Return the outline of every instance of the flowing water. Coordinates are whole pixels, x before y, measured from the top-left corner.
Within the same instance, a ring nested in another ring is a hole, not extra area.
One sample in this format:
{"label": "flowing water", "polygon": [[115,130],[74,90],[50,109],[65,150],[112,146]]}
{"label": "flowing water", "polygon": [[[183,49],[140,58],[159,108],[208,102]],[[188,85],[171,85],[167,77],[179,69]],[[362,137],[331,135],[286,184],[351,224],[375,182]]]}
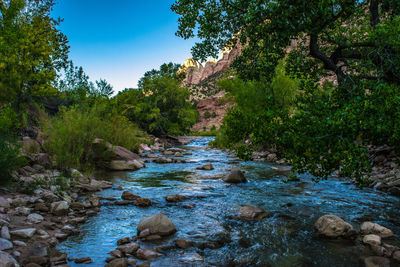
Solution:
{"label": "flowing water", "polygon": [[[151,266],[360,266],[360,258],[371,253],[358,243],[322,240],[313,236],[313,225],[318,218],[325,214],[336,214],[357,227],[364,221],[373,221],[392,229],[396,234],[395,239],[386,241],[399,246],[400,222],[400,199],[372,189],[360,189],[351,184],[345,179],[332,178],[315,184],[307,174],[297,182],[284,182],[284,174],[276,170],[270,164],[258,162],[244,162],[225,152],[207,148],[207,144],[212,138],[200,138],[183,147],[193,154],[184,157],[187,163],[165,164],[148,163],[146,168],[133,172],[123,172],[107,174],[114,184],[114,188],[121,187],[141,196],[151,199],[153,206],[146,208],[132,206],[102,206],[100,212],[80,227],[81,233],[59,244],[58,248],[74,258],[90,256],[94,262],[88,266],[103,266],[109,252],[117,247],[116,241],[121,238],[136,235],[136,227],[141,218],[160,212],[166,214],[173,222],[178,230],[173,236],[156,242],[140,242],[142,247],[152,248],[173,244],[175,239],[180,238],[197,242],[216,242],[223,246],[217,249],[206,248],[202,250],[196,247],[186,249],[184,255],[181,248],[163,251],[164,256],[151,261]],[[251,205],[259,207],[273,215],[269,218],[256,222],[244,222],[232,218],[242,205]],[[248,183],[231,186],[220,179],[234,167],[238,167],[245,171]],[[179,193],[189,197],[186,201],[172,204],[165,201],[165,196]],[[105,197],[121,197],[122,190],[109,189],[98,193]],[[211,161],[215,169],[211,171],[196,170],[195,168]],[[196,252],[204,258],[204,262],[187,262]]]}

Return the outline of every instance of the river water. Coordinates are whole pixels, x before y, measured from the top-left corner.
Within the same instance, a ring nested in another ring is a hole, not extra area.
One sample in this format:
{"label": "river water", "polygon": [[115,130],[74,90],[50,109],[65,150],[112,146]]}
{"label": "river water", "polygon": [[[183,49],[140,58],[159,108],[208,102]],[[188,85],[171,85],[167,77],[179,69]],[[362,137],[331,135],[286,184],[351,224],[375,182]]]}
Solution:
{"label": "river water", "polygon": [[[136,226],[143,217],[162,212],[172,220],[178,231],[171,237],[155,242],[141,242],[141,247],[153,248],[172,244],[175,239],[180,238],[197,242],[216,242],[223,246],[217,249],[202,249],[195,247],[187,249],[183,253],[182,249],[172,249],[163,252],[164,256],[151,261],[151,266],[360,266],[360,258],[371,253],[358,243],[322,240],[313,236],[313,225],[320,216],[327,214],[335,214],[357,227],[364,221],[372,221],[383,225],[393,230],[396,235],[394,240],[388,240],[387,243],[398,245],[400,230],[400,199],[372,189],[360,189],[343,179],[332,178],[318,183],[313,182],[310,176],[304,175],[296,182],[284,182],[284,173],[278,171],[270,164],[258,162],[244,162],[221,150],[210,149],[206,146],[212,139],[207,137],[195,140],[183,147],[193,154],[183,157],[188,163],[166,164],[148,163],[146,168],[133,172],[110,173],[107,178],[114,183],[114,188],[121,187],[143,197],[151,199],[153,205],[145,209],[134,206],[102,206],[100,212],[79,228],[80,234],[69,238],[58,245],[58,249],[67,252],[70,257],[91,257],[94,262],[87,266],[103,266],[109,252],[117,247],[116,241],[121,238],[136,235]],[[259,222],[243,222],[232,218],[242,205],[254,205],[274,215]],[[220,179],[234,167],[238,167],[245,171],[248,182],[243,184],[235,185],[226,184]],[[177,193],[188,196],[186,201],[172,204],[165,201],[165,196]],[[121,197],[122,190],[108,189],[98,194],[105,197]],[[195,168],[211,161],[215,169],[211,171],[196,170]],[[186,262],[198,254],[204,258],[203,262]]]}

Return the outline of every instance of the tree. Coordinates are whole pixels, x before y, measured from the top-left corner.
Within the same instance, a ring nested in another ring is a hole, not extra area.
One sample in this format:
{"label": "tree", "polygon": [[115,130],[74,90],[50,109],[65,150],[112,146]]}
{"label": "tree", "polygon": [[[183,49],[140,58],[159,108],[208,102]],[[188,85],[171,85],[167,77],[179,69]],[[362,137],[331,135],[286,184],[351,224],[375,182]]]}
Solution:
{"label": "tree", "polygon": [[204,60],[209,56],[216,56],[219,51],[227,46],[232,46],[239,42],[246,47],[238,61],[242,64],[236,65],[243,73],[248,74],[248,70],[257,69],[265,73],[272,71],[279,59],[285,55],[288,47],[295,42],[297,47],[295,50],[302,51],[303,55],[313,58],[317,64],[326,70],[334,73],[340,83],[352,76],[356,76],[360,79],[373,80],[382,80],[386,82],[400,84],[399,66],[400,54],[399,47],[394,39],[400,34],[400,21],[398,17],[400,10],[400,3],[395,0],[327,0],[316,1],[288,0],[278,1],[256,0],[241,0],[237,1],[227,0],[216,1],[200,0],[177,0],[172,7],[173,11],[180,15],[177,35],[186,39],[196,36],[203,40],[192,48],[192,52],[195,57]]}
{"label": "tree", "polygon": [[152,80],[156,78],[164,77],[168,77],[182,81],[184,78],[184,73],[180,73],[179,70],[181,66],[180,64],[176,64],[171,62],[169,63],[165,63],[160,66],[159,70],[153,69],[151,71],[147,71],[144,75],[138,82],[138,86],[139,88],[143,88],[144,87],[146,82]]}
{"label": "tree", "polygon": [[52,84],[56,77],[57,72],[66,65],[69,50],[67,38],[56,28],[61,22],[50,17],[50,12],[54,4],[55,0],[41,0],[37,1],[29,0],[13,0],[11,1],[0,1],[0,103],[7,103],[17,110],[21,109],[25,103],[26,104],[45,96],[54,95],[57,91]]}

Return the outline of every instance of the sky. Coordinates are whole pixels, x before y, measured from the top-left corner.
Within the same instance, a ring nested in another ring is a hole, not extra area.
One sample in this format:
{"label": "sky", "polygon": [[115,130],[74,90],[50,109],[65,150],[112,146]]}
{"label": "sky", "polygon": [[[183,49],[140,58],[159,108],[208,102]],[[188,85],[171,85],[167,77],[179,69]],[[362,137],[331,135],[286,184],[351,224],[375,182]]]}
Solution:
{"label": "sky", "polygon": [[185,60],[191,56],[191,47],[195,44],[195,39],[185,40],[174,35],[178,27],[178,16],[169,9],[175,0],[58,0],[52,15],[64,19],[59,29],[68,37],[70,47],[70,58],[76,66],[81,66],[92,81],[104,79],[114,86],[114,91],[120,91],[126,88],[136,88],[137,82],[147,70],[158,69],[161,64],[170,62],[183,64]]}

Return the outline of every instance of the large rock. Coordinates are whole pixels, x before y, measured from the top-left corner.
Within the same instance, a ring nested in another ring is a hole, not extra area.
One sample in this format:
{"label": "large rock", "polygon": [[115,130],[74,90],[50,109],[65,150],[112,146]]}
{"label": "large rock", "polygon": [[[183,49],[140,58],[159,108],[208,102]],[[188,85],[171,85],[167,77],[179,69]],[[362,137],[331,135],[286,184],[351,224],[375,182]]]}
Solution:
{"label": "large rock", "polygon": [[131,160],[127,161],[123,160],[112,160],[109,164],[108,168],[111,170],[115,171],[119,171],[136,170],[140,169],[144,167],[144,164],[142,163],[137,160]]}
{"label": "large rock", "polygon": [[335,215],[324,215],[318,219],[314,226],[314,231],[315,231],[317,235],[324,237],[331,238],[353,238],[356,233],[353,227],[348,223],[339,217]]}
{"label": "large rock", "polygon": [[57,201],[59,202],[55,202],[51,203],[51,212],[55,215],[60,216],[68,214],[69,208],[69,203],[66,201]]}
{"label": "large rock", "polygon": [[139,236],[141,232],[147,229],[148,229],[150,235],[156,235],[165,236],[170,235],[176,232],[177,231],[174,225],[170,219],[165,215],[162,213],[158,213],[144,218],[139,222],[137,228]]}
{"label": "large rock", "polygon": [[263,210],[257,207],[253,206],[244,206],[240,208],[239,213],[239,218],[243,220],[252,221],[262,220],[263,219],[269,217],[269,214]]}
{"label": "large rock", "polygon": [[372,256],[364,259],[364,261],[365,267],[390,267],[390,260],[386,258],[377,256]]}
{"label": "large rock", "polygon": [[25,228],[27,229],[22,229],[11,231],[10,234],[17,237],[26,239],[30,238],[36,233],[36,229],[34,228]]}
{"label": "large rock", "polygon": [[394,235],[392,230],[389,229],[378,224],[370,222],[365,222],[361,224],[360,229],[361,233],[365,235],[372,234],[378,235],[379,236],[383,238],[391,237]]}
{"label": "large rock", "polygon": [[233,169],[230,174],[226,176],[223,180],[224,181],[228,183],[241,183],[246,182],[246,179],[243,172],[239,169]]}
{"label": "large rock", "polygon": [[13,248],[13,244],[8,240],[6,239],[0,238],[0,250],[2,250],[0,251],[9,249]]}
{"label": "large rock", "polygon": [[5,252],[1,251],[0,252],[0,267],[19,267],[20,265],[18,263],[12,256]]}

